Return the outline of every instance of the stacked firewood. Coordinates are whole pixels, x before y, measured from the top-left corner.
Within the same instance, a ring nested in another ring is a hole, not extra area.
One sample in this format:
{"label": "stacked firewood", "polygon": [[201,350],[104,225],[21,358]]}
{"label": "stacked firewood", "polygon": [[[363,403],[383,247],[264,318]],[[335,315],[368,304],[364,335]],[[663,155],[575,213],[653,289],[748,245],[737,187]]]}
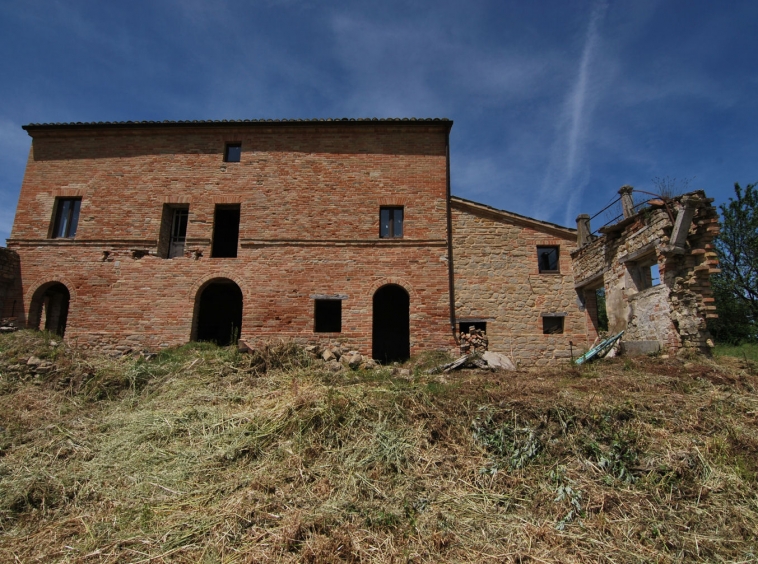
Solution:
{"label": "stacked firewood", "polygon": [[488,339],[485,332],[471,325],[467,333],[462,332],[460,335],[460,344],[461,354],[466,354],[474,352],[483,352],[488,350]]}

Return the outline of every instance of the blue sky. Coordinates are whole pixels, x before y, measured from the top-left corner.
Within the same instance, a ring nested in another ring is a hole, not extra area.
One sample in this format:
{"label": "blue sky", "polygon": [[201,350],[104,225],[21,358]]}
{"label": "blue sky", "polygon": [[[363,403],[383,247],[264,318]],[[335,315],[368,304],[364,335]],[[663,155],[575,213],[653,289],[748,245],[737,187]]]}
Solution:
{"label": "blue sky", "polygon": [[758,2],[564,0],[552,2],[467,1],[359,2],[201,0],[1,2],[0,10],[0,242],[9,235],[31,140],[20,126],[30,122],[331,117],[447,117],[455,121],[451,136],[452,193],[492,206],[571,226],[579,212],[593,214],[614,198],[621,184],[655,192],[653,178],[669,178],[691,189],[702,188],[720,204],[733,195],[733,184],[758,182]]}

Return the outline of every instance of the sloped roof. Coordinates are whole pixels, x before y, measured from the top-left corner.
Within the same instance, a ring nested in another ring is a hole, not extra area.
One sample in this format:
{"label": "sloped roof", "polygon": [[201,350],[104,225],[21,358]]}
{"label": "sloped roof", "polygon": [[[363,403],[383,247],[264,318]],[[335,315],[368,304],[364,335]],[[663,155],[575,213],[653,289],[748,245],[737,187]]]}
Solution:
{"label": "sloped roof", "polygon": [[553,223],[540,220],[508,211],[502,210],[483,204],[469,200],[456,196],[451,196],[451,205],[456,208],[480,215],[485,215],[496,219],[510,222],[529,227],[539,231],[545,231],[563,238],[576,239],[576,229],[563,226]]}
{"label": "sloped roof", "polygon": [[248,119],[226,120],[174,120],[152,121],[125,121],[46,123],[31,123],[21,127],[28,132],[39,129],[120,128],[128,128],[183,127],[191,126],[196,127],[235,125],[267,125],[284,124],[288,125],[311,124],[326,124],[371,123],[394,124],[398,123],[427,125],[431,123],[436,124],[444,124],[452,128],[453,121],[447,118],[353,118],[337,118],[287,119]]}

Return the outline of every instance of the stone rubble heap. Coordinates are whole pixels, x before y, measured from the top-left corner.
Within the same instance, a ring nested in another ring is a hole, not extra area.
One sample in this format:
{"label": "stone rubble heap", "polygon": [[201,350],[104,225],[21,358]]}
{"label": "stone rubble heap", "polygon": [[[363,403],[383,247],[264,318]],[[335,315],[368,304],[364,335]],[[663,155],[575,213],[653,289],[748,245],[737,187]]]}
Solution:
{"label": "stone rubble heap", "polygon": [[488,339],[486,334],[484,331],[477,329],[473,325],[469,327],[468,333],[460,333],[460,350],[461,354],[469,354],[473,352],[484,352],[488,350]]}
{"label": "stone rubble heap", "polygon": [[331,372],[339,372],[347,368],[355,370],[359,369],[368,370],[379,368],[380,365],[372,359],[361,355],[358,351],[352,350],[347,350],[342,346],[338,344],[324,346],[310,345],[305,347],[305,351],[313,358],[322,360]]}
{"label": "stone rubble heap", "polygon": [[20,328],[17,326],[17,322],[15,318],[4,318],[0,320],[0,333],[8,333],[17,331]]}

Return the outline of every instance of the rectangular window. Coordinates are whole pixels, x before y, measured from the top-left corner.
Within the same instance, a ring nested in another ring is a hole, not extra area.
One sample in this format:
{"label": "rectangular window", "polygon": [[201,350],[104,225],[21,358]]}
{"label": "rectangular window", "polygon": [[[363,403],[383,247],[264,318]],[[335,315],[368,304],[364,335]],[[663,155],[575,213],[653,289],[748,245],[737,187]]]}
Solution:
{"label": "rectangular window", "polygon": [[559,246],[537,246],[537,255],[539,270],[540,273],[560,273],[559,264]]}
{"label": "rectangular window", "polygon": [[55,214],[51,236],[53,238],[74,238],[77,228],[80,210],[81,198],[57,198],[55,202]]}
{"label": "rectangular window", "polygon": [[341,332],[341,300],[325,299],[318,299],[314,301],[314,332],[320,333],[327,332]]}
{"label": "rectangular window", "polygon": [[214,218],[214,227],[211,253],[211,257],[216,258],[233,258],[237,257],[240,219],[240,204],[233,205],[217,205],[215,209]]}
{"label": "rectangular window", "polygon": [[562,334],[564,331],[564,316],[551,316],[543,315],[542,319],[543,323],[543,334]]}
{"label": "rectangular window", "polygon": [[225,145],[224,162],[240,162],[241,158],[241,143],[229,143]]}
{"label": "rectangular window", "polygon": [[380,238],[403,238],[403,223],[404,207],[382,207],[380,210]]}

